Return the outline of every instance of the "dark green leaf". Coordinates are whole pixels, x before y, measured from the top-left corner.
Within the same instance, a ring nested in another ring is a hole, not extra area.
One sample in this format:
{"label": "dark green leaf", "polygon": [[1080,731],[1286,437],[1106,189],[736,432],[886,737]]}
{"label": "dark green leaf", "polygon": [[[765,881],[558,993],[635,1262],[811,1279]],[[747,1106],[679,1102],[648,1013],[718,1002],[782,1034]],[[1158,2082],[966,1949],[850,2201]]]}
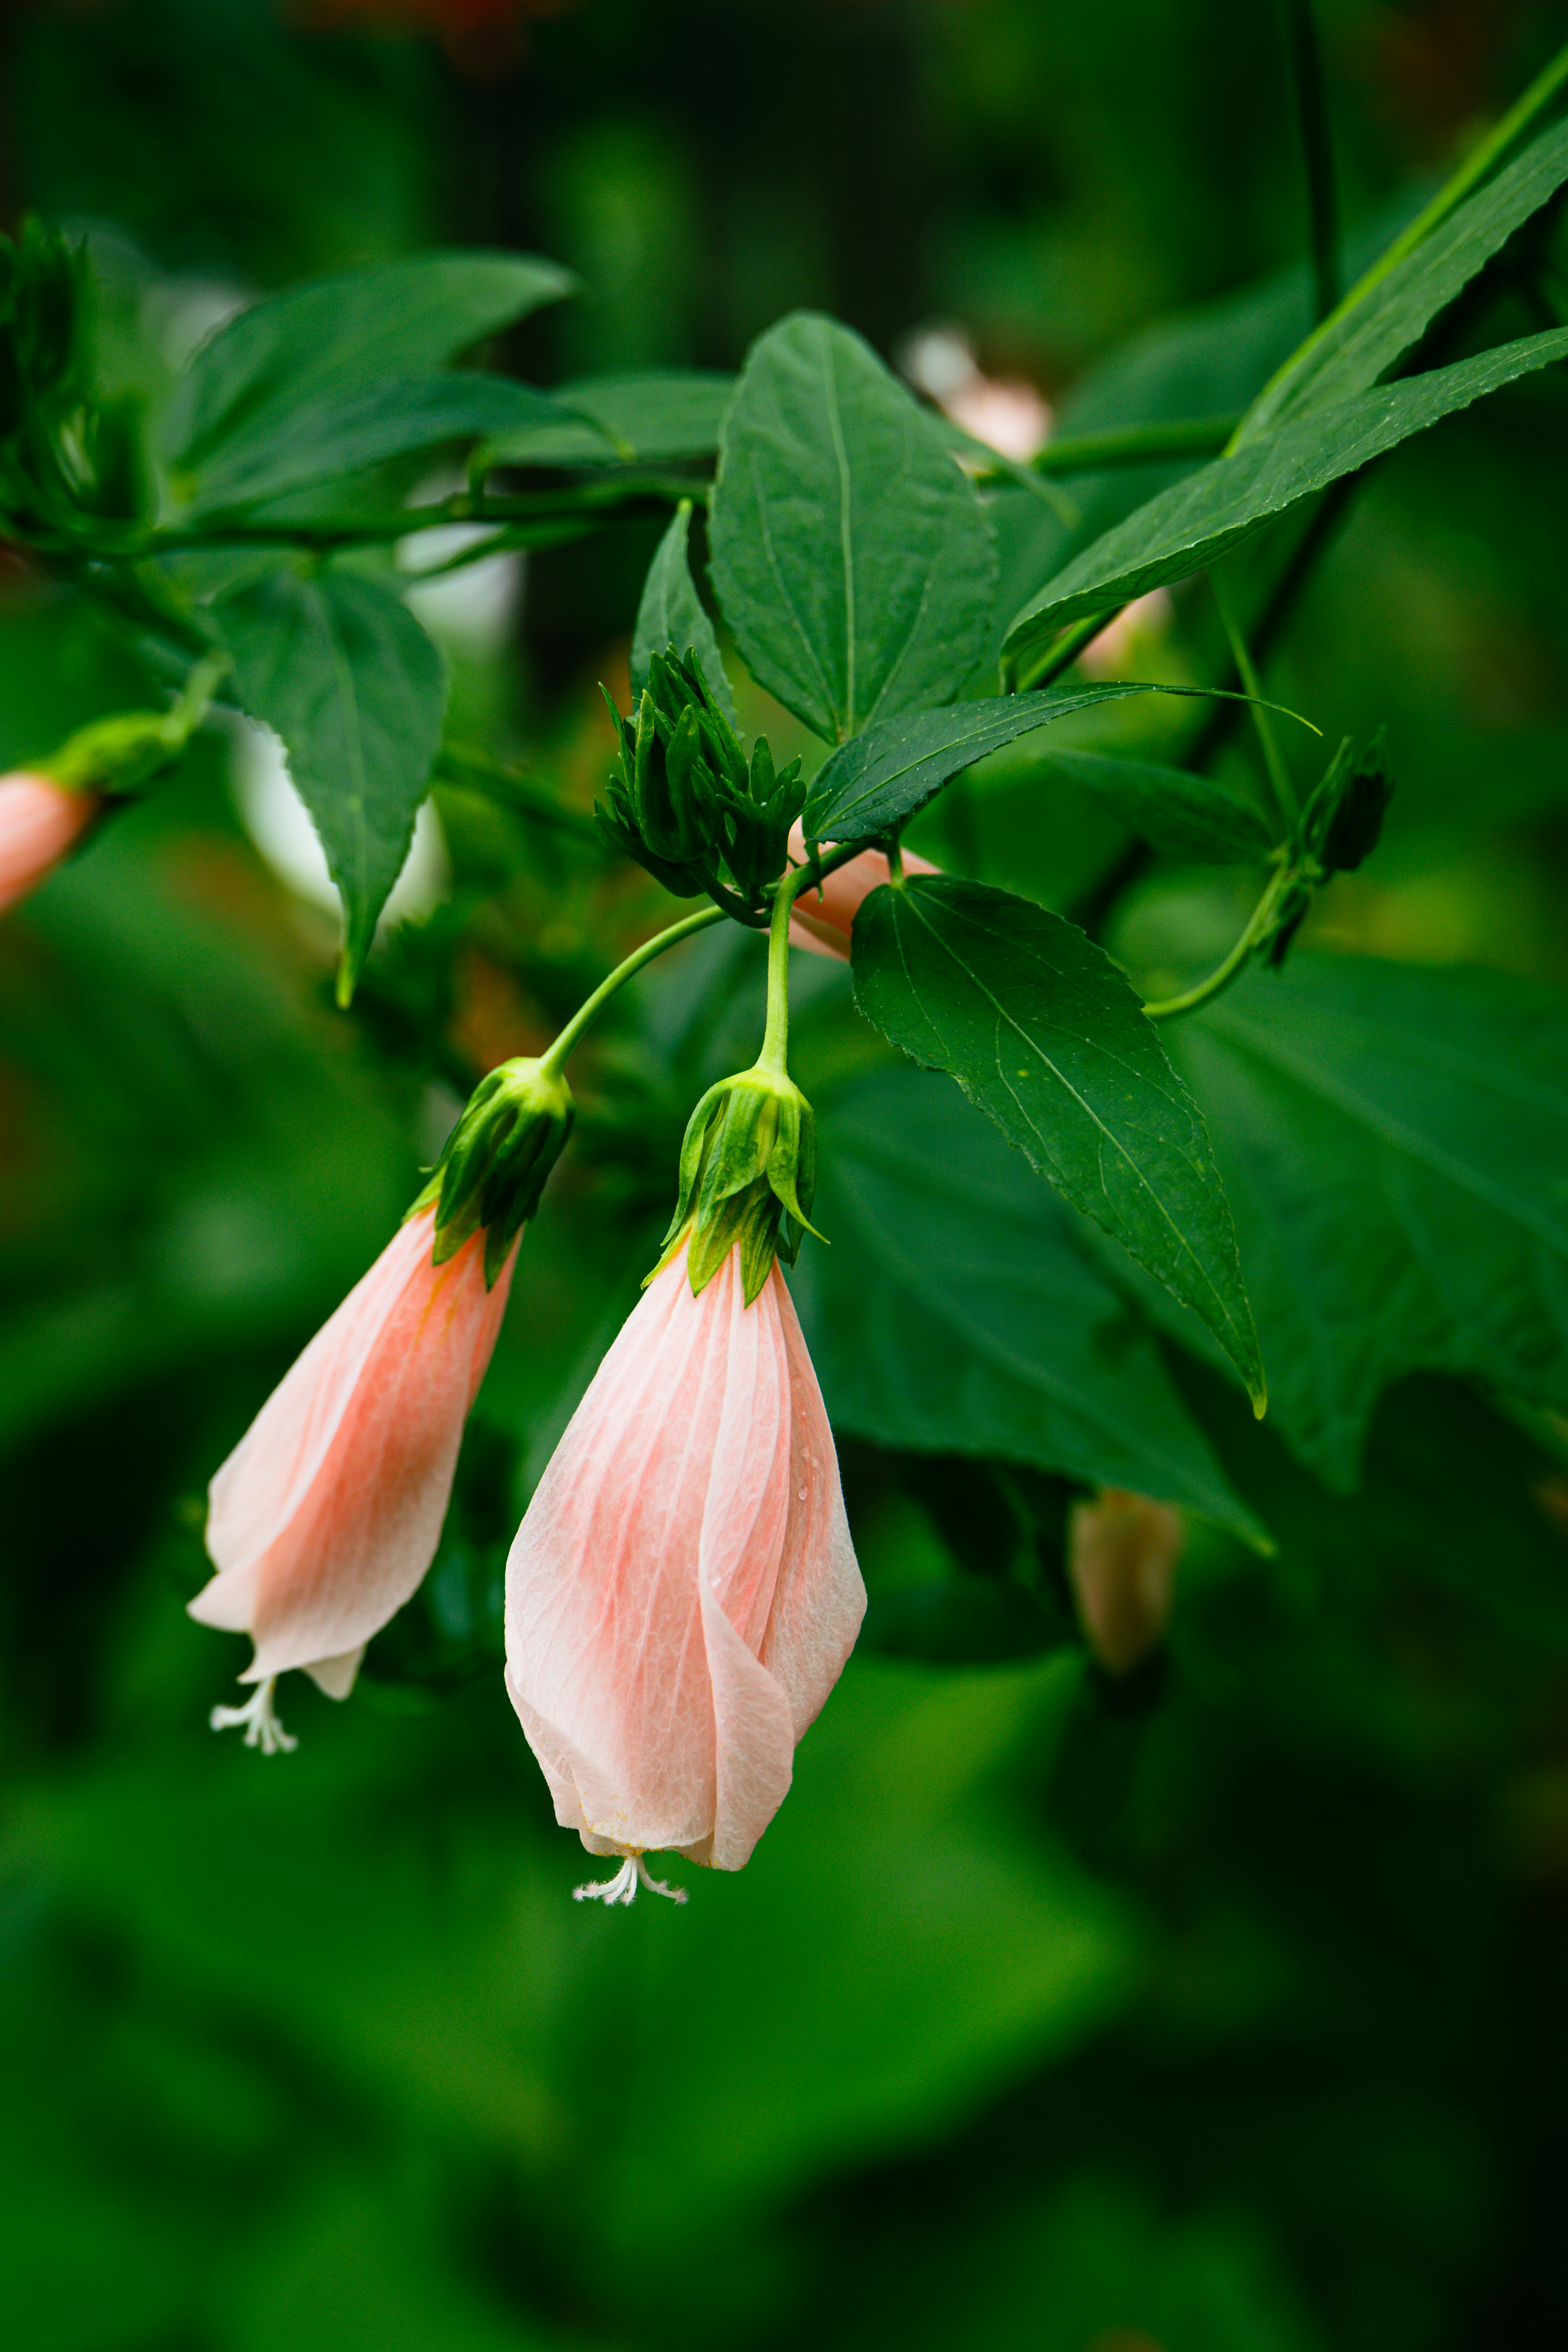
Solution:
{"label": "dark green leaf", "polygon": [[679,656],[694,649],[699,668],[722,710],[738,734],[739,720],[713,627],[702,604],[690,573],[688,551],[691,503],[683,500],[660,542],[647,576],[633,636],[630,670],[634,707],[647,684],[652,657],[673,648]]}
{"label": "dark green leaf", "polygon": [[981,884],[932,875],[872,892],[857,915],[852,941],[857,1004],[887,1035],[923,1066],[945,1070],[1041,1173],[1199,1315],[1236,1365],[1255,1400],[1263,1394],[1262,1368],[1237,1258],[1235,1232],[1202,1119],[1121,970],[1077,928],[1033,903]]}
{"label": "dark green leaf", "polygon": [[495,463],[563,467],[700,458],[716,452],[722,416],[734,389],[734,377],[715,372],[666,372],[574,379],[557,387],[553,398],[573,415],[569,420],[544,422],[500,436],[489,453]]}
{"label": "dark green leaf", "polygon": [[826,762],[813,783],[804,819],[807,839],[840,841],[874,837],[911,815],[956,773],[1027,732],[1100,702],[1157,688],[1118,683],[1062,694],[1023,694],[899,714],[842,745]]}
{"label": "dark green leaf", "polygon": [[509,322],[574,290],[573,275],[554,264],[527,256],[476,251],[428,255],[346,272],[294,288],[258,303],[220,329],[196,352],[175,389],[165,425],[164,445],[172,462],[183,469],[197,468],[222,441],[255,427],[264,411],[283,409],[329,392],[356,392],[388,375],[405,376],[437,368]]}
{"label": "dark green leaf", "polygon": [[1149,1332],[1088,1258],[1060,1202],[951,1089],[910,1069],[888,1069],[842,1090],[821,1107],[817,1216],[833,1246],[806,1250],[793,1277],[833,1420],[888,1447],[1005,1458],[1182,1502],[1257,1542],[1262,1531],[1224,1478],[1177,1396]]}
{"label": "dark green leaf", "polygon": [[1173,856],[1205,863],[1257,863],[1273,845],[1269,827],[1255,804],[1215,780],[1172,767],[1081,750],[1052,750],[1041,754],[1041,770],[1055,771],[1094,797],[1152,846]]}
{"label": "dark green leaf", "polygon": [[387,378],[360,391],[329,394],[297,404],[263,411],[253,425],[224,440],[199,476],[191,514],[227,510],[278,498],[289,491],[374,467],[397,456],[444,443],[486,436],[509,423],[562,419],[563,413],[547,394],[500,376],[467,371]]}
{"label": "dark green leaf", "polygon": [[1300,956],[1282,982],[1259,974],[1188,1024],[1173,1025],[1172,1052],[1212,1123],[1270,1371],[1274,1418],[1300,1456],[1342,1489],[1353,1483],[1368,1419],[1382,1389],[1416,1368],[1476,1375],[1543,1402],[1568,1406],[1568,998],[1521,981],[1478,971],[1411,969],[1383,961]]}
{"label": "dark green leaf", "polygon": [[991,623],[997,572],[991,533],[974,491],[927,416],[858,337],[827,319],[800,312],[780,322],[752,350],[724,424],[711,524],[714,583],[722,612],[754,677],[821,736],[841,741],[898,711],[949,700],[965,683]]}
{"label": "dark green leaf", "polygon": [[1049,639],[1063,625],[1124,604],[1151,589],[1203,569],[1289,508],[1493,390],[1568,355],[1568,330],[1552,330],[1424,375],[1362,393],[1329,406],[1290,414],[1268,436],[1215,461],[1160,494],[1079,557],[1022,609],[1007,633],[1006,651],[1016,656]]}
{"label": "dark green leaf", "polygon": [[1237,436],[1240,446],[1274,429],[1279,417],[1335,403],[1373,384],[1421,335],[1430,322],[1515,231],[1568,177],[1568,121],[1559,121],[1404,258],[1362,299],[1336,315],[1273,380],[1248,412]]}
{"label": "dark green leaf", "polygon": [[313,820],[343,903],[345,929],[339,995],[346,1003],[373,940],[379,913],[401,870],[440,740],[446,700],[446,674],[435,646],[397,597],[374,581],[331,570],[309,578],[283,570],[220,604],[216,614],[245,709],[277,730],[287,750],[290,775]]}

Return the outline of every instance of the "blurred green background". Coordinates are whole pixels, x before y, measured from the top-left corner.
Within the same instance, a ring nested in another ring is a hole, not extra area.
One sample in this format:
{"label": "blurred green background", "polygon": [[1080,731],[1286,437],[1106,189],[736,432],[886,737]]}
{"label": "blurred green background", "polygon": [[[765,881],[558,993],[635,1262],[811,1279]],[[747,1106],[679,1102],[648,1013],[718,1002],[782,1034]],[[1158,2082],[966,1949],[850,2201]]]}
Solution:
{"label": "blurred green background", "polygon": [[[1070,1643],[979,1642],[980,1665],[923,1663],[900,1594],[984,1579],[1062,1493],[846,1437],[845,1475],[874,1601],[866,1641],[799,1757],[795,1791],[744,1874],[697,1879],[685,1910],[574,1907],[584,1858],[559,1831],[495,1670],[495,1568],[529,1488],[649,1257],[687,1107],[760,1003],[747,941],[713,942],[644,986],[585,1076],[584,1135],[529,1243],[436,1570],[345,1708],[287,1689],[299,1754],[269,1765],[204,1728],[243,1653],[189,1623],[205,1481],[306,1337],[381,1246],[473,1075],[541,1038],[658,898],[553,835],[454,792],[440,800],[454,896],[384,942],[352,1018],[330,1011],[331,922],[259,855],[233,794],[242,753],[219,734],[0,931],[0,2325],[31,2352],[502,2352],[504,2347],[1034,2345],[1043,2352],[1547,2352],[1568,2340],[1568,1476],[1555,1439],[1451,1382],[1409,1381],[1383,1402],[1360,1496],[1331,1497],[1190,1364],[1176,1377],[1279,1554],[1194,1528],[1166,1658],[1112,1688]],[[453,242],[516,246],[571,263],[587,292],[520,329],[505,356],[531,379],[654,362],[727,367],[790,305],[830,308],[895,359],[921,329],[962,329],[983,366],[1091,419],[1129,341],[1213,302],[1188,414],[1226,407],[1309,324],[1302,186],[1276,9],[1251,0],[41,0],[4,11],[3,197],[89,235],[103,285],[105,363],[155,375],[239,299],[306,273]],[[1318,944],[1568,977],[1568,492],[1560,405],[1525,388],[1451,422],[1383,468],[1313,580],[1270,677],[1330,732],[1388,721],[1403,783],[1378,860],[1325,899]],[[1531,0],[1322,0],[1336,158],[1350,237],[1399,219],[1568,34],[1568,9]],[[655,525],[625,524],[439,614],[460,721],[586,803],[605,754],[594,681],[617,682]],[[0,766],[146,689],[83,608],[9,561],[0,572]],[[931,854],[1071,906],[1121,846],[1110,824],[1002,760],[928,821]],[[826,966],[804,981],[799,1075],[827,1109],[881,1060]],[[1211,921],[1210,882],[1125,913],[1124,940]],[[1174,676],[1201,622],[1177,613],[1153,646]]]}

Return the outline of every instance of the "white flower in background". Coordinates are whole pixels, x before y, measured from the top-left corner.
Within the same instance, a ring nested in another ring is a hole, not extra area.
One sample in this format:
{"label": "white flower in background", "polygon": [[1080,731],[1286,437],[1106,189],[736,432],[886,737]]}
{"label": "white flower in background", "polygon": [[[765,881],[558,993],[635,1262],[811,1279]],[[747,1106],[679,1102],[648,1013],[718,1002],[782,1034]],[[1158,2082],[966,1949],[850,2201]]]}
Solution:
{"label": "white flower in background", "polygon": [[1052,410],[1035,386],[1023,378],[989,378],[979,369],[971,342],[960,328],[943,326],[923,330],[911,338],[901,354],[902,370],[910,381],[967,433],[1016,463],[1028,463],[1049,438],[1053,425]]}

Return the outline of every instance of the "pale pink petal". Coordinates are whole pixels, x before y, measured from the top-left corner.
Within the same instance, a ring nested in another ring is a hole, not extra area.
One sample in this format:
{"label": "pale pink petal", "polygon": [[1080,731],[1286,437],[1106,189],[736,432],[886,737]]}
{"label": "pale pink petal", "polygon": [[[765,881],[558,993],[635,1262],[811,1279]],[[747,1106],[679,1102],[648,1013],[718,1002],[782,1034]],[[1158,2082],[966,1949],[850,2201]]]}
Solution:
{"label": "pale pink petal", "polygon": [[[508,1683],[521,1725],[548,1778],[559,1819],[595,1853],[672,1848],[727,1870],[742,1866],[789,1788],[795,1742],[840,1670],[865,1601],[844,1521],[832,1444],[788,1294],[775,1267],[759,1300],[746,1307],[735,1253],[693,1299],[682,1255],[660,1273],[626,1321],[557,1448],[521,1528],[508,1565]],[[834,1656],[806,1654],[813,1639],[833,1645]],[[848,1570],[833,1540],[841,1526]],[[849,1580],[860,1597],[850,1622]]]}
{"label": "pale pink petal", "polygon": [[483,1234],[476,1234],[443,1266],[431,1264],[433,1210],[406,1223],[299,1360],[213,1481],[207,1545],[221,1571],[189,1607],[199,1622],[251,1633],[257,1653],[243,1680],[259,1681],[295,1666],[310,1669],[331,1696],[346,1695],[364,1644],[413,1593],[435,1555],[466,1418],[493,1349],[510,1287],[511,1259],[490,1292],[483,1282]]}
{"label": "pale pink petal", "polygon": [[68,791],[48,778],[22,771],[0,776],[0,912],[11,907],[40,882],[67,854],[99,813],[99,800],[90,793]]}
{"label": "pale pink petal", "polygon": [[[848,961],[851,929],[858,909],[871,891],[889,879],[889,864],[884,853],[871,848],[826,877],[819,889],[805,888],[795,899],[792,911],[790,939],[793,946],[843,961]],[[797,864],[805,861],[806,854],[802,825],[797,822],[790,833],[789,852]],[[940,870],[929,862],[907,851],[902,858],[906,874],[931,874]]]}

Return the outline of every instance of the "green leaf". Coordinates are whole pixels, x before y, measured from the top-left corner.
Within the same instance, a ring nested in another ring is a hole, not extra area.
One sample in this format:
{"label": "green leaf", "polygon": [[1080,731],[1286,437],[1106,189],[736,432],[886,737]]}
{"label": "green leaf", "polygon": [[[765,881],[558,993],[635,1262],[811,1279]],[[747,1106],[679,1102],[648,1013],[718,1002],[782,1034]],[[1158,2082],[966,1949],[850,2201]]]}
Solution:
{"label": "green leaf", "polygon": [[724,424],[710,526],[714,583],[722,613],[755,678],[822,737],[841,741],[895,712],[949,700],[963,688],[991,624],[997,572],[991,532],[974,490],[925,414],[857,335],[816,314],[795,313],[753,347]]}
{"label": "green leaf", "polygon": [[200,475],[189,517],[241,508],[383,463],[393,457],[449,442],[484,437],[509,423],[559,419],[564,415],[549,395],[500,376],[467,371],[388,378],[355,393],[332,393],[284,408],[268,408],[252,425],[223,442]]}
{"label": "green leaf", "polygon": [[395,594],[374,581],[331,570],[307,578],[280,571],[218,604],[216,614],[245,709],[274,729],[286,747],[290,774],[312,818],[343,903],[345,930],[339,985],[340,1001],[347,1003],[374,938],[377,919],[404,864],[441,737],[447,690],[444,665],[427,635]]}
{"label": "green leaf", "polygon": [[909,817],[957,773],[1024,734],[1100,702],[1157,689],[1142,686],[1118,683],[1061,694],[1020,694],[906,713],[886,720],[843,745],[827,759],[812,785],[803,820],[807,839],[840,842],[877,836]]}
{"label": "green leaf", "polygon": [[1185,1412],[1148,1331],[1075,1239],[1074,1222],[1016,1155],[945,1087],[910,1068],[889,1068],[837,1091],[820,1108],[818,1216],[833,1247],[806,1251],[793,1279],[834,1423],[889,1447],[1008,1459],[1177,1501],[1259,1543],[1263,1531],[1220,1473],[1205,1438]]}
{"label": "green leaf", "polygon": [[1475,1375],[1542,1403],[1568,1407],[1568,996],[1507,976],[1470,970],[1427,970],[1368,960],[1298,956],[1283,980],[1258,973],[1189,1023],[1173,1025],[1172,1052],[1212,1124],[1270,1371],[1273,1416],[1297,1454],[1340,1489],[1352,1486],[1373,1405],[1386,1384],[1416,1369]]}
{"label": "green leaf", "polygon": [[1204,569],[1280,513],[1434,424],[1523,374],[1568,356],[1568,328],[1520,340],[1455,365],[1287,416],[1271,433],[1174,484],[1083,552],[1021,610],[1007,633],[1005,652],[1017,656],[1047,640],[1070,621],[1128,603],[1148,590]]}
{"label": "green leaf", "polygon": [[264,411],[280,411],[330,392],[354,393],[389,375],[405,376],[435,369],[504,325],[574,290],[576,281],[568,270],[533,257],[477,251],[429,255],[350,271],[295,287],[255,305],[221,328],[196,351],[174,391],[165,424],[164,446],[172,463],[195,470],[226,439],[256,428]]}
{"label": "green leaf", "polygon": [[732,727],[739,732],[739,721],[713,626],[702,604],[690,572],[688,550],[691,501],[683,500],[660,542],[647,576],[634,631],[630,667],[634,707],[647,684],[651,658],[673,647],[681,656],[693,648],[700,672]]}
{"label": "green leaf", "polygon": [[1082,750],[1052,748],[1039,756],[1042,772],[1057,772],[1094,798],[1154,848],[1178,857],[1213,864],[1253,864],[1267,856],[1274,845],[1269,827],[1254,803],[1211,779],[1173,767]]}
{"label": "green leaf", "polygon": [[873,891],[859,908],[851,940],[857,1004],[891,1041],[924,1066],[947,1071],[1035,1167],[1201,1318],[1236,1365],[1259,1409],[1264,1391],[1262,1366],[1239,1267],[1234,1230],[1202,1118],[1121,970],[1079,929],[1047,909],[988,886],[931,875]]}
{"label": "green leaf", "polygon": [[701,458],[717,451],[721,420],[735,386],[733,375],[710,371],[655,371],[638,373],[575,379],[559,385],[553,395],[558,405],[572,412],[571,419],[529,426],[500,436],[489,454],[495,463],[563,467]]}
{"label": "green leaf", "polygon": [[1334,314],[1268,384],[1249,410],[1237,435],[1240,446],[1273,429],[1279,416],[1337,402],[1373,384],[1417,340],[1432,320],[1527,218],[1545,203],[1568,176],[1568,120],[1554,125],[1375,284],[1367,294]]}

